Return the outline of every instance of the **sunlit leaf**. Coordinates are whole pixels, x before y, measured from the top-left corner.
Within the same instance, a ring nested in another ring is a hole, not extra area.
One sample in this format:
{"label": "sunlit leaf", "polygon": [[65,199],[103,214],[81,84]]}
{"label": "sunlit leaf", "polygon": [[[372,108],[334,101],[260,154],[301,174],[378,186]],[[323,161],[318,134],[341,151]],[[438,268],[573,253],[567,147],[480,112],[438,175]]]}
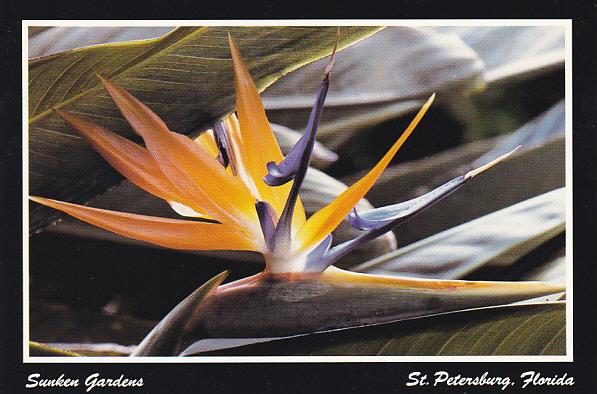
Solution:
{"label": "sunlit leaf", "polygon": [[76,353],[45,344],[38,343],[33,341],[29,341],[29,352],[30,356],[44,356],[67,357],[74,357],[81,356],[81,354]]}

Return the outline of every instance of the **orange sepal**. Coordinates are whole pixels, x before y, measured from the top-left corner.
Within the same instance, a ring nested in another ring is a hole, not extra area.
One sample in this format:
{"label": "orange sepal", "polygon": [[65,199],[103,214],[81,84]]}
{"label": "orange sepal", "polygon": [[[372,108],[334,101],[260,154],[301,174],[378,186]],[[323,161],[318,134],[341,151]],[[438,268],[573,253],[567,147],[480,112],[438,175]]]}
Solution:
{"label": "orange sepal", "polygon": [[[187,199],[163,174],[147,150],[127,139],[122,137],[111,131],[74,114],[56,109],[55,112],[78,131],[99,154],[113,167],[134,184],[152,194],[167,201],[174,201],[187,206],[196,211],[200,211],[201,207],[196,205],[193,201]],[[206,214],[199,217],[207,217]]]}
{"label": "orange sepal", "polygon": [[[229,35],[229,42],[235,74],[236,94],[236,107],[239,125],[237,129],[238,134],[236,141],[246,170],[253,180],[262,200],[266,200],[273,206],[277,213],[281,214],[291,187],[292,181],[285,185],[274,187],[268,185],[262,180],[267,172],[267,163],[271,161],[278,163],[283,159],[283,155],[269,123],[257,89],[234,41]],[[304,210],[299,200],[293,216],[293,224],[296,229],[305,222]]]}
{"label": "orange sepal", "polygon": [[170,131],[164,122],[152,111],[128,92],[109,81],[101,78],[102,83],[131,126],[142,136],[150,153],[166,177],[190,199],[202,206],[204,211],[216,219],[224,223],[236,223],[245,227],[254,227],[258,220],[254,206],[255,201],[245,186],[228,173],[208,152],[191,139],[183,135]]}
{"label": "orange sepal", "polygon": [[57,209],[85,222],[126,237],[151,243],[163,247],[184,250],[236,250],[259,251],[259,247],[239,228],[217,223],[162,218],[107,210],[95,208],[38,197],[29,197],[36,202]]}

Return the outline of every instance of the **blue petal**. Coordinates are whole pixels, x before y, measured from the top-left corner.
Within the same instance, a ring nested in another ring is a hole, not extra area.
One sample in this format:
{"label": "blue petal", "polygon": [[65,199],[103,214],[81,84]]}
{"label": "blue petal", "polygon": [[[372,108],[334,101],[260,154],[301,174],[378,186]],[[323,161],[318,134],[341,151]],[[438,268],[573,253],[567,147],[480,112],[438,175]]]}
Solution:
{"label": "blue petal", "polygon": [[320,86],[316,102],[311,112],[305,133],[279,165],[275,165],[275,163],[269,163],[267,167],[269,172],[263,180],[271,186],[283,184],[294,177],[293,183],[275,232],[276,242],[283,244],[290,240],[290,231],[294,209],[299,195],[299,191],[302,184],[308,168],[315,140],[318,125],[329,85],[329,75],[326,75]]}
{"label": "blue petal", "polygon": [[361,236],[338,245],[331,249],[321,256],[317,266],[322,271],[359,246],[391,230],[395,227],[403,223],[461,187],[470,177],[464,175],[456,178],[444,184],[424,195],[414,199],[398,204],[372,210],[360,215],[355,211],[349,215],[349,219],[354,227],[363,230],[369,230]]}
{"label": "blue petal", "polygon": [[269,247],[270,241],[275,231],[275,224],[274,220],[276,213],[273,207],[268,202],[264,201],[257,201],[255,205],[264,238]]}
{"label": "blue petal", "polygon": [[348,216],[349,221],[351,222],[352,226],[360,230],[374,230],[393,222],[396,225],[424,209],[429,207],[460,187],[465,181],[464,175],[451,180],[426,194],[417,198],[400,203],[371,210],[359,215],[355,208]]}
{"label": "blue petal", "polygon": [[324,270],[327,266],[322,268],[322,264],[325,264],[322,257],[329,249],[331,245],[332,241],[332,236],[330,233],[319,245],[308,254],[307,259],[304,270],[306,272],[320,272]]}
{"label": "blue petal", "polygon": [[277,186],[282,185],[295,178],[302,180],[309,164],[313,149],[318,126],[329,85],[329,78],[326,76],[322,82],[319,89],[316,101],[311,111],[307,126],[304,133],[280,163],[270,162],[267,165],[268,172],[264,177],[264,182],[271,186]]}
{"label": "blue petal", "polygon": [[217,159],[225,168],[230,165],[232,173],[236,176],[236,167],[234,161],[234,157],[231,152],[231,146],[230,141],[228,137],[228,132],[225,126],[224,122],[220,121],[214,125],[214,137],[219,153]]}

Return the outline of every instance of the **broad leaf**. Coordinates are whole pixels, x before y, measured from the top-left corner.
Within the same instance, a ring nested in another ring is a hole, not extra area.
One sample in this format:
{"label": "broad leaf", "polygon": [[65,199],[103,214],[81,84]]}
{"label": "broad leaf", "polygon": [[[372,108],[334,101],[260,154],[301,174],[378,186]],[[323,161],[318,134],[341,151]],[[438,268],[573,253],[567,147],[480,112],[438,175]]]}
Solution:
{"label": "broad leaf", "polygon": [[436,31],[447,34],[451,33],[457,35],[479,55],[485,66],[485,77],[488,83],[493,84],[535,77],[543,73],[563,67],[565,58],[564,28],[559,26],[477,26],[463,27],[452,26],[432,28]]}
{"label": "broad leaf", "polygon": [[[112,79],[154,110],[174,131],[191,134],[234,108],[234,84],[227,38],[229,32],[236,40],[259,89],[263,89],[287,72],[329,54],[337,38],[336,27],[181,27],[160,38],[129,43],[108,44],[73,50],[30,60],[29,67],[29,141],[30,190],[32,194],[70,201],[84,201],[116,182],[118,176],[66,123],[53,113],[52,108],[59,108],[80,114],[128,138],[134,135],[107,95],[101,88],[96,74]],[[341,31],[339,49],[344,47],[377,31],[378,27],[346,27]],[[36,206],[31,209],[31,226],[34,230],[47,223],[49,211]]]}
{"label": "broad leaf", "polygon": [[565,302],[506,306],[468,311],[409,321],[323,333],[278,340],[272,340],[264,343],[205,353],[212,355],[233,355],[238,356],[265,355],[370,356],[441,356],[526,355],[565,355],[566,349]]}
{"label": "broad leaf", "polygon": [[461,279],[481,267],[494,266],[505,268],[515,264],[520,258],[547,241],[562,233],[565,228],[565,189],[559,189],[522,202],[437,234],[353,268],[354,271],[378,274],[408,276],[428,278]]}
{"label": "broad leaf", "polygon": [[[360,129],[405,114],[420,106],[430,94],[437,93],[440,98],[444,95],[458,95],[483,86],[482,72],[483,65],[478,56],[456,36],[434,32],[429,29],[409,27],[388,27],[374,36],[356,44],[338,56],[330,78],[331,84],[318,133],[320,139],[328,146],[334,148],[340,145],[351,135]],[[307,116],[325,64],[320,60],[282,78],[270,87],[263,95],[264,103],[273,121],[297,129],[302,128],[302,122]]]}
{"label": "broad leaf", "polygon": [[156,26],[139,27],[123,26],[88,26],[84,27],[66,26],[55,26],[51,27],[29,27],[28,56],[30,58],[45,56],[77,48],[81,48],[93,45],[157,38],[166,34],[176,28],[174,27]]}

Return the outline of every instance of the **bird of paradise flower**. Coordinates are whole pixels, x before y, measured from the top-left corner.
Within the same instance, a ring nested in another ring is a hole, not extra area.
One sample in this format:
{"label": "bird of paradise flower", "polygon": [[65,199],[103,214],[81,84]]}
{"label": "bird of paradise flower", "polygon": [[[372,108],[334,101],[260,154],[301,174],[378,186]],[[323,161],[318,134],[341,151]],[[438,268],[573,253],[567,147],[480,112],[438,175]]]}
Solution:
{"label": "bird of paradise flower", "polygon": [[[304,322],[285,330],[263,319],[244,330],[229,330],[234,335],[287,335],[409,318],[475,307],[502,304],[560,292],[563,288],[539,282],[477,282],[454,280],[434,280],[363,274],[342,270],[331,265],[360,245],[389,231],[456,190],[466,182],[505,158],[512,152],[452,180],[420,197],[401,203],[358,213],[354,207],[363,198],[422,119],[434,100],[435,94],[428,99],[390,149],[368,173],[316,213],[307,219],[298,193],[309,166],[319,122],[328,90],[335,49],[320,86],[304,134],[284,157],[267,119],[257,90],[233,40],[229,37],[236,87],[236,114],[232,114],[195,139],[170,131],[165,123],[145,105],[115,83],[100,77],[101,82],[125,118],[145,142],[145,148],[75,114],[60,110],[55,112],[75,128],[112,166],[135,185],[164,200],[181,216],[206,219],[201,221],[161,218],[100,209],[39,197],[29,197],[33,201],[57,209],[83,221],[124,236],[168,248],[184,250],[221,250],[256,251],[263,255],[266,267],[261,274],[217,287],[225,278],[219,277],[198,317],[197,310],[184,321],[173,322],[172,312],[168,317],[169,335],[182,335],[180,330],[172,330],[173,325],[190,333],[201,325],[204,332],[226,330],[226,314],[238,317],[239,309],[234,307],[241,296],[244,300],[244,310],[260,316],[287,313],[303,316]],[[266,310],[251,310],[250,301],[265,296],[264,289],[272,290],[272,282],[304,293],[306,287],[324,284],[350,292],[365,290],[373,303],[384,299],[384,308],[353,314],[347,300],[330,315],[323,319],[313,306],[296,309],[296,303],[283,302],[278,306],[269,302]],[[182,349],[180,341],[166,350],[156,345],[155,329],[136,351],[136,355],[179,354]],[[364,231],[357,238],[332,247],[332,231],[347,217],[355,228]],[[426,302],[408,302],[413,294]],[[444,300],[431,309],[428,300]],[[388,299],[401,308],[386,307]],[[315,318],[309,321],[308,313],[315,313]]]}

